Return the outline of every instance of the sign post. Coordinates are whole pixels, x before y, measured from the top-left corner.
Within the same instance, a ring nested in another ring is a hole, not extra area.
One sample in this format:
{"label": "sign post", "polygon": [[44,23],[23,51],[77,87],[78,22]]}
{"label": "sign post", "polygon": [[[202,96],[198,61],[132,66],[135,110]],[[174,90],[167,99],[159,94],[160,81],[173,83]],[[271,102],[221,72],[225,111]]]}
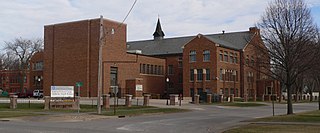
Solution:
{"label": "sign post", "polygon": [[79,99],[78,106],[78,114],[80,111],[80,96],[81,98],[80,93],[80,89],[82,85],[83,87],[83,82],[76,82],[76,85],[78,89],[78,95]]}

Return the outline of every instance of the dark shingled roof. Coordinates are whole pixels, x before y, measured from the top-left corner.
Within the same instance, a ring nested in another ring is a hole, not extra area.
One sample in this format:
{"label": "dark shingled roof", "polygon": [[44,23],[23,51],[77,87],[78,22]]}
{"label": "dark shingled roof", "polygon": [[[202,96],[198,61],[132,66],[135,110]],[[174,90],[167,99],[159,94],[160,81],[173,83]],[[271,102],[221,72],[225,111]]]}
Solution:
{"label": "dark shingled roof", "polygon": [[[145,55],[156,55],[175,54],[179,54],[183,53],[183,51],[182,47],[194,38],[197,36],[185,36],[187,37],[166,38],[165,38],[161,40],[149,40],[137,41],[127,42],[127,50],[141,50],[142,54]],[[212,34],[204,35],[206,38],[218,44],[222,47],[239,50],[243,49],[252,37],[253,35],[251,32],[247,31],[243,32],[238,32],[219,34]]]}

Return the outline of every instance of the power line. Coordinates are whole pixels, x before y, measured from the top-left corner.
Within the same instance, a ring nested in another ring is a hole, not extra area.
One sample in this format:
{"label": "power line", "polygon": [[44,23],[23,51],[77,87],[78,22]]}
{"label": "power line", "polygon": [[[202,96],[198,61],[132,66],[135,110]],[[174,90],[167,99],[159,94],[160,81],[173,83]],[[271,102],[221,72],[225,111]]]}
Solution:
{"label": "power line", "polygon": [[135,5],[137,1],[138,0],[135,0],[133,4],[127,14],[123,20],[118,26],[117,28],[119,28],[125,21],[130,14]]}

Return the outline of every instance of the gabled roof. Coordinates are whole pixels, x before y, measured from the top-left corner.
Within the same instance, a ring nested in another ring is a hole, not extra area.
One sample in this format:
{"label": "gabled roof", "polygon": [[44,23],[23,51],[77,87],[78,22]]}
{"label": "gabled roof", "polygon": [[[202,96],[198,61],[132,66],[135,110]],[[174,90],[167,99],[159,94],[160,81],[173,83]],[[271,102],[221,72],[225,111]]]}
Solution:
{"label": "gabled roof", "polygon": [[[175,54],[179,54],[183,53],[183,49],[182,47],[194,38],[197,36],[185,36],[187,37],[166,38],[159,40],[149,40],[137,41],[127,42],[127,50],[141,50],[142,54],[147,55],[156,55]],[[218,44],[222,47],[239,50],[244,49],[247,44],[253,36],[253,33],[252,33],[248,31],[244,31],[244,32],[222,33],[224,34],[213,34],[203,35],[211,41]]]}

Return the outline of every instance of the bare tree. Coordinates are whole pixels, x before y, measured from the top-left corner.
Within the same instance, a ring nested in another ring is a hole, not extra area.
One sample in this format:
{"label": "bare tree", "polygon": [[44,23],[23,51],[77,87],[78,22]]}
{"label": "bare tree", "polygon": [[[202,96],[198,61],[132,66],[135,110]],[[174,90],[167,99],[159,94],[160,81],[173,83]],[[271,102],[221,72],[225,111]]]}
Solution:
{"label": "bare tree", "polygon": [[0,54],[0,61],[1,61],[0,65],[1,65],[0,69],[3,70],[10,70],[12,69],[17,70],[19,67],[19,62],[15,55],[14,55],[11,53],[8,52]]}
{"label": "bare tree", "polygon": [[24,83],[24,79],[26,76],[26,70],[29,69],[29,61],[33,54],[39,51],[43,50],[43,40],[41,39],[37,39],[29,40],[31,39],[26,39],[19,37],[21,38],[15,38],[13,41],[9,42],[5,42],[5,46],[4,48],[9,54],[11,53],[18,59],[19,65],[18,69],[20,72],[20,85],[21,89],[23,89]]}
{"label": "bare tree", "polygon": [[269,4],[265,12],[262,16],[260,21],[257,25],[261,30],[261,36],[268,50],[263,50],[259,51],[264,54],[263,55],[269,59],[271,59],[266,62],[264,62],[265,66],[265,70],[269,70],[270,73],[273,78],[278,80],[284,84],[287,90],[288,97],[287,104],[287,114],[293,114],[292,99],[292,87],[298,76],[308,70],[318,62],[314,62],[315,58],[320,55],[318,54],[316,48],[317,48],[316,44],[318,36],[318,32],[316,24],[314,23],[309,9],[303,0],[275,0]]}

